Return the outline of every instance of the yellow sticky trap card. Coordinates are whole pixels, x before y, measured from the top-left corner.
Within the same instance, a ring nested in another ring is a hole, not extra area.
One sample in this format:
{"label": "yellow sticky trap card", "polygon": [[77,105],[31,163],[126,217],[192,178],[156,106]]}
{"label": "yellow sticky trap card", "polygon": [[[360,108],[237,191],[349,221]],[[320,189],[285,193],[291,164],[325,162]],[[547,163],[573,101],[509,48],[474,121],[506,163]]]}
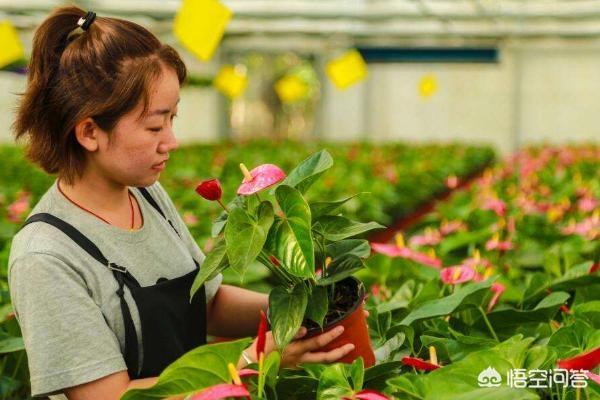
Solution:
{"label": "yellow sticky trap card", "polygon": [[24,51],[16,30],[12,24],[8,21],[0,21],[0,68],[8,65],[24,57]]}
{"label": "yellow sticky trap card", "polygon": [[304,81],[297,77],[293,75],[288,75],[278,80],[275,84],[275,90],[277,94],[283,103],[291,103],[299,100],[306,97],[308,93],[308,87]]}
{"label": "yellow sticky trap card", "polygon": [[245,71],[243,67],[235,67],[231,65],[224,65],[218,73],[213,83],[214,87],[228,97],[234,99],[242,95],[246,88],[247,84],[247,79]]}
{"label": "yellow sticky trap card", "polygon": [[225,28],[232,16],[232,12],[217,0],[184,0],[182,6],[179,10],[175,18],[174,25],[174,33],[183,46],[200,59],[206,61],[211,59],[224,34]]}
{"label": "yellow sticky trap card", "polygon": [[426,75],[420,80],[419,85],[419,92],[422,98],[426,98],[430,97],[437,92],[438,88],[438,83],[436,78],[432,75]]}
{"label": "yellow sticky trap card", "polygon": [[368,73],[367,66],[361,54],[356,50],[351,50],[326,64],[326,73],[338,89],[344,89],[360,81],[365,79]]}

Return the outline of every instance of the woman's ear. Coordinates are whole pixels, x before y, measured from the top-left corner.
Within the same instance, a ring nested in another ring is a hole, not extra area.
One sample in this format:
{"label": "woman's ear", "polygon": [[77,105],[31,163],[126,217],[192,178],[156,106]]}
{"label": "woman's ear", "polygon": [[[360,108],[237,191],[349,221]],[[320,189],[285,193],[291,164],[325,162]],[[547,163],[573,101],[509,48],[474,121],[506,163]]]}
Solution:
{"label": "woman's ear", "polygon": [[78,142],[87,150],[91,152],[95,152],[99,146],[99,139],[101,134],[101,130],[95,122],[89,117],[82,120],[76,124],[75,129],[75,135]]}

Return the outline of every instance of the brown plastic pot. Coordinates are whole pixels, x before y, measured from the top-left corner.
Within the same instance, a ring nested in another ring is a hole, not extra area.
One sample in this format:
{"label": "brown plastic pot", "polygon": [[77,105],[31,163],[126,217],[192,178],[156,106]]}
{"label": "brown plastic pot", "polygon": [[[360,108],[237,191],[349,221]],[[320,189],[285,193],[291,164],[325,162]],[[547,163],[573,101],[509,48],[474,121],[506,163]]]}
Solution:
{"label": "brown plastic pot", "polygon": [[304,338],[309,338],[331,330],[340,325],[344,326],[344,332],[333,341],[321,349],[321,351],[328,351],[344,345],[350,343],[354,344],[354,350],[343,357],[338,362],[350,363],[359,357],[363,358],[365,368],[375,365],[375,356],[370,342],[366,318],[363,307],[363,303],[365,295],[365,289],[363,284],[357,279],[353,277],[349,277],[337,283],[338,285],[342,283],[349,284],[357,289],[357,299],[351,308],[343,315],[337,319],[328,323],[322,330],[318,327],[309,329]]}

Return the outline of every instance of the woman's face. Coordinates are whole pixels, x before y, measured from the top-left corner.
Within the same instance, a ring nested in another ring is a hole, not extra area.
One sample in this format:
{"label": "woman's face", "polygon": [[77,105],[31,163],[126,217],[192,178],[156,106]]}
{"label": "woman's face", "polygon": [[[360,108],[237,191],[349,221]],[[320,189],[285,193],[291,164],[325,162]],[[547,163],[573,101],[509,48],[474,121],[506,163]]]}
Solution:
{"label": "woman's face", "polygon": [[95,153],[93,164],[100,169],[100,173],[111,180],[126,186],[149,186],[158,180],[160,173],[165,167],[170,151],[176,149],[178,145],[173,132],[173,120],[176,115],[180,89],[178,78],[176,74],[172,69],[163,67],[161,75],[150,90],[149,111],[145,117],[139,119],[142,109],[141,103],[131,112],[125,115],[119,120],[112,133],[109,142],[108,135],[101,135],[99,142],[99,151]]}

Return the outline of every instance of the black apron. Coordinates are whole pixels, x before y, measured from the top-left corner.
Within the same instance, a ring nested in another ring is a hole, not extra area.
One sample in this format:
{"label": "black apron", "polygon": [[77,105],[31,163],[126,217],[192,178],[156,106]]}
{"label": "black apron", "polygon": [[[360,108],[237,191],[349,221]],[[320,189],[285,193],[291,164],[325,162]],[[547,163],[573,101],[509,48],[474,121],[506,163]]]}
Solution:
{"label": "black apron", "polygon": [[[206,301],[205,289],[203,285],[196,293],[190,303],[189,292],[199,268],[198,262],[194,259],[196,269],[175,279],[160,278],[155,285],[142,287],[126,268],[108,261],[94,243],[70,224],[48,213],[39,213],[31,216],[26,220],[23,226],[38,221],[46,222],[61,230],[100,263],[111,270],[118,284],[117,294],[120,298],[125,330],[125,347],[124,356],[130,379],[137,379],[157,376],[170,364],[185,353],[198,346],[206,344]],[[137,306],[141,323],[141,331],[143,355],[143,365],[139,363],[138,340],[129,308],[124,297],[124,285],[128,288]],[[144,197],[169,224],[180,238],[181,237],[170,220],[167,219],[158,205],[145,188],[138,188]]]}

